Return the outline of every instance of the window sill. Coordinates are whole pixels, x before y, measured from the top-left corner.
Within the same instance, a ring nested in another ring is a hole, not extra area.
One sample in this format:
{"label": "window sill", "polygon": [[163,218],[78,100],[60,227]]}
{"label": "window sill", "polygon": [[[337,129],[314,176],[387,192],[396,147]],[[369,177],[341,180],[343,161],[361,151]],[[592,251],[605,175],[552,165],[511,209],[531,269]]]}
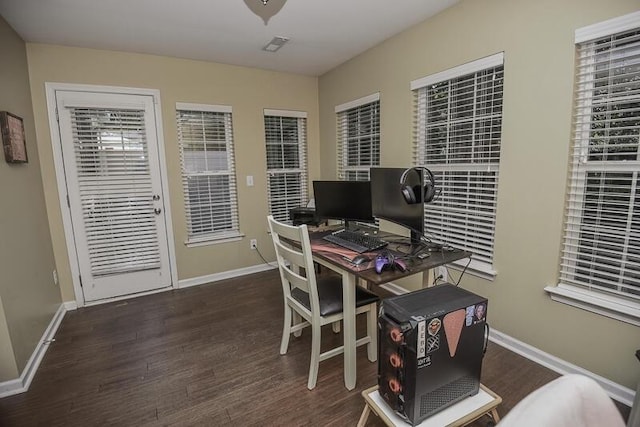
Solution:
{"label": "window sill", "polygon": [[465,268],[469,262],[469,258],[465,259],[459,260],[448,265],[448,267],[460,272],[465,271],[465,273],[474,276],[491,281],[493,281],[497,275],[497,271],[492,268],[492,265],[482,262],[475,260],[472,257],[470,263],[466,269]]}
{"label": "window sill", "polygon": [[550,286],[544,287],[545,291],[549,293],[552,300],[558,302],[566,304],[634,325],[640,326],[640,304],[635,303],[624,299],[609,295],[603,295],[588,291],[579,287],[563,284],[559,284],[556,286]]}
{"label": "window sill", "polygon": [[238,232],[229,233],[212,236],[193,238],[184,242],[187,247],[196,247],[212,245],[227,243],[241,240],[245,235]]}

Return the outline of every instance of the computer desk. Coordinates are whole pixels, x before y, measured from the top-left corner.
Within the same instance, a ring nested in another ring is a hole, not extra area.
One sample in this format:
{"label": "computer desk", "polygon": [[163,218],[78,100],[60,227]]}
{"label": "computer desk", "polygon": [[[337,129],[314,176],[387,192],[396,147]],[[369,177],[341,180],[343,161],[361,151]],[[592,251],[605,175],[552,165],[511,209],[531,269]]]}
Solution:
{"label": "computer desk", "polygon": [[[343,301],[344,375],[345,387],[349,390],[355,389],[356,379],[356,337],[355,288],[359,280],[363,280],[374,287],[405,277],[424,272],[423,284],[427,283],[428,270],[471,256],[470,252],[458,249],[431,252],[427,258],[413,262],[407,262],[408,270],[404,272],[396,270],[387,270],[379,274],[375,271],[375,257],[379,251],[367,253],[373,259],[367,263],[356,266],[349,262],[357,253],[333,244],[322,238],[333,230],[309,231],[311,247],[314,261],[327,268],[341,274],[343,286]],[[392,250],[398,245],[409,242],[409,238],[385,232],[380,232],[376,236],[390,242],[388,249]],[[377,349],[368,352],[368,359],[372,362],[377,361]]]}

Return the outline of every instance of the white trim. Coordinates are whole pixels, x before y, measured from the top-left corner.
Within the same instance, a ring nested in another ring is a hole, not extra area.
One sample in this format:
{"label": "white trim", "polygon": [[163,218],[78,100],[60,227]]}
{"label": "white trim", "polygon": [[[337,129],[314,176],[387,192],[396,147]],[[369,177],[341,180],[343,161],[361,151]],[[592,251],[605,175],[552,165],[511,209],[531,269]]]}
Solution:
{"label": "white trim", "polygon": [[217,236],[195,237],[184,242],[187,247],[196,247],[212,245],[233,242],[241,240],[245,237],[245,233],[240,233],[232,232],[234,233],[225,234]]}
{"label": "white trim", "polygon": [[178,288],[174,286],[167,286],[167,287],[141,292],[119,296],[90,301],[85,302],[85,307],[96,306],[119,301],[132,299],[169,291],[176,289]]}
{"label": "white trim", "polygon": [[335,113],[338,113],[354,108],[380,100],[380,92],[375,93],[346,103],[344,103],[339,105],[335,107]]}
{"label": "white trim", "polygon": [[570,374],[580,374],[591,378],[600,384],[610,397],[630,407],[634,399],[635,392],[630,389],[605,378],[573,364],[552,355],[507,335],[494,329],[491,329],[489,338],[492,342],[518,354],[528,359],[563,375]]}
{"label": "white trim", "polygon": [[409,293],[410,291],[392,282],[390,282],[380,285],[380,287],[396,295],[401,295]]}
{"label": "white trim", "polygon": [[27,362],[19,378],[12,380],[0,383],[0,398],[22,393],[27,391],[48,348],[50,342],[52,342],[66,312],[65,304],[63,302],[59,307],[44,332],[42,337],[36,346],[31,356]]}
{"label": "white trim", "polygon": [[64,301],[63,304],[65,308],[66,311],[73,311],[77,310],[78,307],[76,301]]}
{"label": "white trim", "polygon": [[504,64],[504,52],[499,52],[499,53],[476,60],[424,77],[411,81],[410,85],[410,89],[413,90],[419,89],[428,85],[473,73],[479,71]]}
{"label": "white trim", "polygon": [[[495,281],[494,280],[498,273],[496,270],[494,270],[490,264],[480,261],[476,260],[472,258],[471,262],[465,270],[465,274],[469,274],[477,277],[491,281]],[[446,265],[448,267],[460,272],[465,269],[465,267],[469,261],[466,259],[461,259],[463,260],[458,260]]]}
{"label": "white trim", "polygon": [[575,31],[575,43],[579,43],[591,40],[632,29],[640,27],[640,10],[629,14],[614,18],[601,22],[580,28]]}
{"label": "white trim", "polygon": [[175,241],[173,232],[166,159],[163,132],[163,123],[161,110],[160,91],[156,89],[152,89],[95,85],[71,84],[65,83],[45,82],[45,91],[49,122],[49,126],[57,185],[57,189],[62,219],[68,258],[70,266],[74,291],[76,299],[76,308],[86,305],[79,278],[80,272],[75,249],[75,242],[72,230],[71,211],[67,204],[66,182],[57,115],[56,96],[56,91],[94,92],[124,94],[144,95],[153,97],[156,125],[162,194],[163,199],[169,257],[169,266],[172,282],[172,287],[175,287],[178,281],[175,247]]}
{"label": "white trim", "polygon": [[307,112],[301,111],[286,110],[270,109],[263,109],[264,116],[292,117],[293,118],[307,118]]}
{"label": "white trim", "polygon": [[600,294],[586,290],[582,288],[561,283],[556,286],[548,286],[543,289],[549,293],[552,300],[579,308],[637,326],[640,326],[640,304],[610,295]]}
{"label": "white trim", "polygon": [[261,264],[223,272],[181,280],[177,283],[179,288],[184,288],[196,286],[223,280],[270,270],[278,268],[276,263],[268,264]]}
{"label": "white trim", "polygon": [[190,103],[176,102],[176,110],[201,111],[211,112],[226,113],[232,113],[232,106],[223,105],[205,104]]}

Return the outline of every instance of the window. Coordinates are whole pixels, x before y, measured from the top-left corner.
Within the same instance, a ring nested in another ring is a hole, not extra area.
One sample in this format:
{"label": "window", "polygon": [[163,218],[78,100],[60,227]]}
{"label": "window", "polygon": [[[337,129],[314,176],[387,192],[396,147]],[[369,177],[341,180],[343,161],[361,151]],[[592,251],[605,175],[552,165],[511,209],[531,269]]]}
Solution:
{"label": "window", "polygon": [[495,274],[493,267],[493,252],[501,139],[503,92],[503,54],[501,53],[411,82],[411,88],[414,92],[415,130],[415,165],[424,166],[433,172],[438,192],[433,202],[425,205],[425,233],[437,241],[468,250],[474,254],[470,269],[483,277],[492,278]]}
{"label": "window", "polygon": [[181,156],[182,177],[185,200],[188,239],[190,243],[239,237],[238,214],[234,163],[231,107],[177,103],[176,107],[178,134]]}
{"label": "window", "polygon": [[265,110],[264,115],[267,169],[267,183],[269,210],[276,220],[289,223],[289,211],[293,208],[306,205],[308,196],[307,187],[306,142],[306,113],[293,111],[271,110]]}
{"label": "window", "polygon": [[640,40],[640,12],[576,31],[576,77],[573,143],[565,220],[565,229],[560,271],[560,288],[601,299],[603,305],[618,306],[612,310],[627,312],[635,306],[636,316],[640,315]]}
{"label": "window", "polygon": [[338,165],[338,178],[342,180],[353,180],[364,181],[369,180],[369,169],[380,164],[380,109],[379,94],[375,94],[336,107],[337,121]]}

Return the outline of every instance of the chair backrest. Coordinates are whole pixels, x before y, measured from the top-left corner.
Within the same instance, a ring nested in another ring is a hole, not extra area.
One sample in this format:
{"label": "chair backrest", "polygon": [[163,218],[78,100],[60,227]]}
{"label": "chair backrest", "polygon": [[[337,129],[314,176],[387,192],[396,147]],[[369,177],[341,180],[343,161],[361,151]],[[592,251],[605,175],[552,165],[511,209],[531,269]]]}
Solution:
{"label": "chair backrest", "polygon": [[[271,214],[268,219],[277,259],[278,266],[280,273],[285,300],[290,297],[292,288],[297,287],[309,294],[311,310],[314,317],[319,317],[319,306],[316,279],[307,225],[293,226],[276,221]],[[304,276],[299,272],[302,267],[305,272]]]}

